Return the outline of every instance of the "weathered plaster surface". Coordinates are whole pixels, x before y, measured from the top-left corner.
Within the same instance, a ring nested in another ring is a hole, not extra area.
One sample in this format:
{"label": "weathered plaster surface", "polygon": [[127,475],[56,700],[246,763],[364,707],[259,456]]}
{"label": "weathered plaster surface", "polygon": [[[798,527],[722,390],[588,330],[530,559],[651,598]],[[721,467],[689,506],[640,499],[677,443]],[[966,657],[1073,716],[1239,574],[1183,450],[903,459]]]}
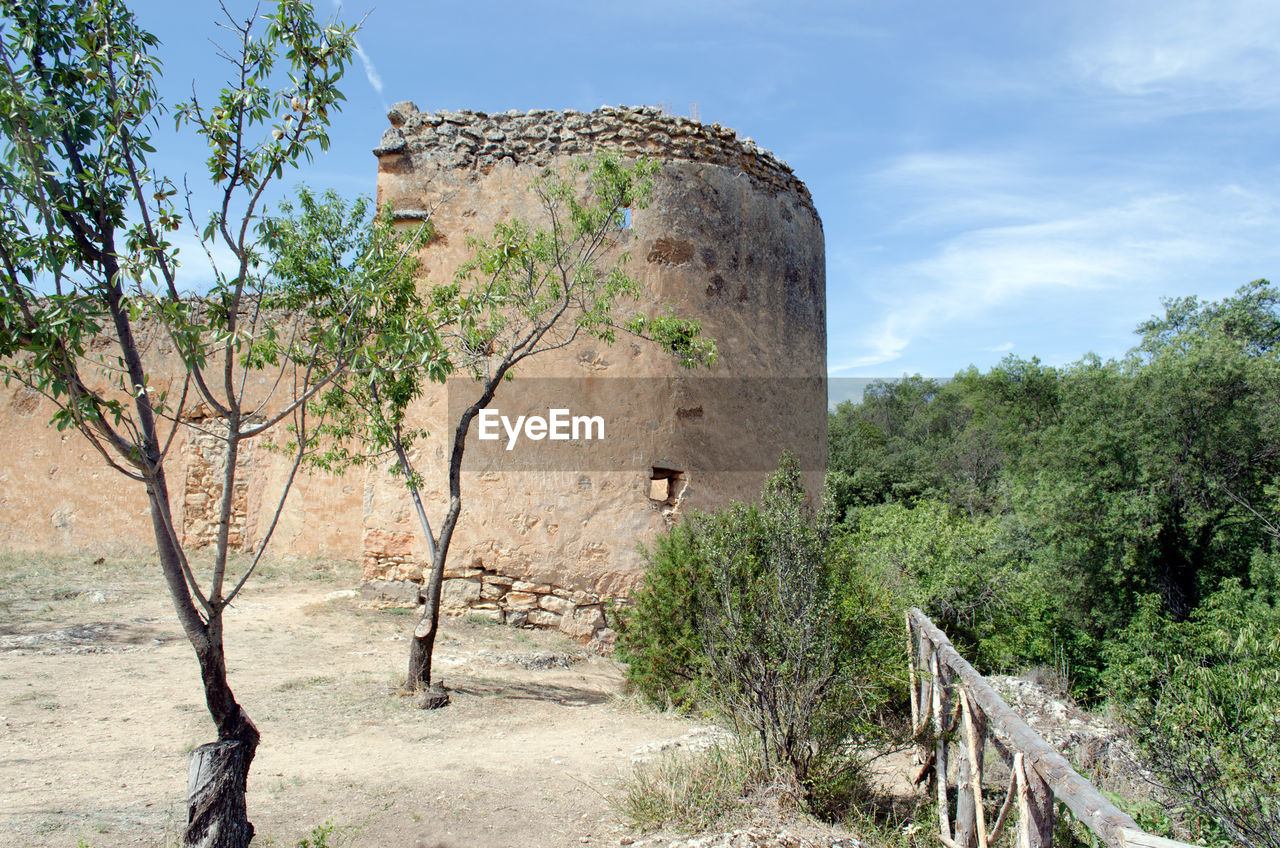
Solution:
{"label": "weathered plaster surface", "polygon": [[[664,304],[700,321],[719,346],[722,361],[711,371],[687,372],[651,344],[622,336],[613,346],[586,340],[527,364],[511,385],[550,377],[576,381],[585,404],[609,410],[607,441],[582,446],[582,460],[551,465],[477,447],[464,477],[464,513],[454,539],[444,596],[446,607],[520,624],[556,627],[578,638],[610,641],[603,601],[627,595],[642,575],[638,548],[689,509],[705,510],[754,497],[784,446],[807,459],[806,483],[817,493],[825,449],[825,264],[822,227],[806,188],[784,163],[727,129],[664,116],[651,109],[604,109],[591,113],[424,113],[398,103],[379,149],[378,197],[409,222],[430,212],[438,237],[421,253],[427,278],[445,281],[469,255],[467,240],[512,217],[537,221],[542,210],[528,185],[546,167],[567,171],[578,158],[602,147],[659,160],[651,205],[633,212],[631,229],[620,232],[620,246],[646,293],[636,309],[654,311]],[[111,472],[80,437],[46,427],[51,409],[25,388],[0,389],[0,546],[53,551],[144,551],[154,547],[142,488]],[[275,553],[361,559],[369,595],[412,600],[427,558],[404,486],[379,469],[336,478],[320,475],[299,480],[272,544]],[[170,485],[188,544],[206,544],[220,488],[217,422],[195,415],[204,432],[183,432],[175,442]],[[288,468],[283,458],[254,446],[242,457],[244,484],[235,491],[233,539],[248,549],[258,544]],[[413,413],[431,434],[417,449],[433,521],[444,513],[446,438],[451,438],[446,391],[429,391]],[[172,381],[177,361],[159,339],[148,356]],[[514,388],[495,404],[532,401]]]}

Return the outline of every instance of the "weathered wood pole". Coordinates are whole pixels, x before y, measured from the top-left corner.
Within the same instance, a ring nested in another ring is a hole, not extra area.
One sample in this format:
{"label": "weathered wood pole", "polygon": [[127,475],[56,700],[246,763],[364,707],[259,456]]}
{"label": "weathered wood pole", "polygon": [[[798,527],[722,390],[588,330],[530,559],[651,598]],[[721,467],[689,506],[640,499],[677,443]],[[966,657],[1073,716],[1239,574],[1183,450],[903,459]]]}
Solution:
{"label": "weathered wood pole", "polygon": [[912,728],[913,737],[917,740],[917,754],[920,762],[925,762],[929,754],[923,743],[922,736],[928,727],[932,713],[932,696],[934,684],[930,659],[933,649],[925,634],[920,631],[917,641],[918,649],[916,655],[916,677],[918,688],[918,698],[919,708],[918,719],[919,723]]}
{"label": "weathered wood pole", "polygon": [[1054,799],[1051,788],[1024,759],[1014,764],[1018,770],[1019,844],[1022,848],[1050,848],[1053,839],[1054,817]]}
{"label": "weathered wood pole", "polygon": [[911,711],[911,724],[913,735],[917,732],[920,721],[921,706],[919,702],[920,688],[918,684],[919,675],[917,665],[914,631],[911,620],[910,612],[905,612],[907,643],[907,663],[910,707]]}
{"label": "weathered wood pole", "polygon": [[959,762],[955,841],[964,848],[989,848],[981,792],[986,725],[982,714],[972,709],[966,688],[962,686],[957,690],[962,710],[964,753]]}
{"label": "weathered wood pole", "polygon": [[948,840],[952,838],[947,787],[948,776],[947,752],[945,734],[947,729],[944,723],[948,714],[945,684],[940,671],[936,651],[930,657],[933,721],[935,738],[934,767],[936,779],[939,826],[940,834]]}
{"label": "weathered wood pole", "polygon": [[1028,848],[1048,848],[1052,845],[1055,817],[1055,800],[1052,788],[1039,774],[1034,767],[1028,768],[1024,758],[1024,770],[1027,788],[1026,799],[1030,812],[1027,828]]}

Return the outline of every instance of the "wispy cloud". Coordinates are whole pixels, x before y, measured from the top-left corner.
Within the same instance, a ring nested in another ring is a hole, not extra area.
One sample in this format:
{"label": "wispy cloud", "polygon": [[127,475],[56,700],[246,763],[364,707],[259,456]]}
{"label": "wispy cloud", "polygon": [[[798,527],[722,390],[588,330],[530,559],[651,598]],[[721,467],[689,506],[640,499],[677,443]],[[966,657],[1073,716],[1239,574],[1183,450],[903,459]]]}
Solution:
{"label": "wispy cloud", "polygon": [[1106,14],[1090,14],[1068,59],[1073,70],[1088,83],[1123,96],[1152,100],[1179,111],[1265,107],[1280,103],[1280,5],[1271,0],[1236,0],[1226,3],[1197,0],[1105,4]]}
{"label": "wispy cloud", "polygon": [[[383,82],[371,58],[363,48],[358,39],[354,39],[356,53],[361,62],[367,81],[378,97],[384,109],[388,108],[383,91]],[[331,0],[335,11],[340,14],[343,10],[342,0]]]}
{"label": "wispy cloud", "polygon": [[[1036,170],[980,157],[904,156],[875,175],[877,189],[887,196],[906,196],[906,208],[884,231],[916,238],[932,231],[933,247],[920,257],[895,261],[889,256],[862,270],[863,292],[876,306],[856,338],[837,339],[830,373],[839,374],[897,362],[918,346],[943,338],[954,338],[973,326],[998,327],[1002,321],[1030,327],[1051,326],[1066,319],[1086,323],[1112,317],[1089,314],[1088,303],[1114,299],[1130,290],[1154,286],[1150,299],[1179,292],[1159,287],[1227,261],[1267,227],[1280,227],[1280,207],[1273,194],[1251,192],[1233,185],[1161,191],[1142,184],[1037,175]],[[990,339],[973,342],[974,350],[1002,353],[1014,349],[1011,342],[993,347]],[[1076,316],[1062,315],[1062,303],[1075,303]],[[932,188],[928,193],[914,194],[922,179]],[[1262,263],[1280,258],[1280,254],[1257,258]]]}
{"label": "wispy cloud", "polygon": [[870,176],[872,181],[915,207],[911,212],[893,221],[890,225],[894,230],[909,230],[979,221],[991,223],[1037,221],[1056,214],[1067,214],[1069,206],[1063,203],[1054,208],[1054,199],[1060,195],[1036,171],[1034,163],[1013,154],[969,154],[922,152],[899,156]]}
{"label": "wispy cloud", "polygon": [[357,39],[355,43],[357,54],[362,63],[365,74],[368,81],[385,105],[385,99],[383,96],[383,82],[372,61]]}

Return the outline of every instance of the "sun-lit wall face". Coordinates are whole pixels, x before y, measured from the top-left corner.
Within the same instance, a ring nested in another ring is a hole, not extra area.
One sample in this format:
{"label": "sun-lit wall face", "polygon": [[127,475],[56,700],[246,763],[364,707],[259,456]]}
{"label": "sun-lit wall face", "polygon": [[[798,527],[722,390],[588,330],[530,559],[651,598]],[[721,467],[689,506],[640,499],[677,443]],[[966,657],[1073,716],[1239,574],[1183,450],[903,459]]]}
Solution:
{"label": "sun-lit wall face", "polygon": [[[643,573],[637,548],[689,512],[754,498],[785,447],[799,456],[810,492],[820,493],[826,449],[825,286],[822,226],[805,186],[781,163],[731,131],[647,110],[608,109],[592,113],[424,114],[400,104],[391,111],[392,126],[379,149],[379,202],[390,203],[407,224],[430,213],[437,237],[421,251],[426,282],[448,280],[471,253],[467,241],[514,217],[538,223],[543,210],[529,185],[548,166],[566,172],[599,147],[653,157],[659,163],[649,204],[633,208],[629,227],[619,227],[612,256],[627,255],[627,273],[642,283],[639,301],[619,305],[618,317],[664,309],[699,320],[721,355],[714,369],[688,371],[651,342],[621,334],[614,344],[582,340],[528,362],[499,391],[492,408],[510,424],[525,416],[514,444],[497,420],[502,439],[469,441],[463,481],[464,510],[451,550],[444,597],[446,607],[516,623],[556,627],[579,638],[610,639],[602,602],[629,594]],[[7,447],[0,471],[0,543],[12,550],[146,554],[154,545],[144,492],[117,479],[85,443],[46,425],[52,412],[37,394],[16,386],[0,389],[0,438]],[[269,556],[320,556],[363,561],[367,592],[412,601],[428,557],[404,485],[381,468],[299,476],[276,529]],[[194,553],[208,541],[220,494],[219,422],[198,406],[172,445],[168,484],[185,543]],[[254,443],[244,450],[233,505],[233,548],[252,550],[259,544],[288,472],[288,458]],[[431,435],[415,449],[428,513],[438,524],[448,492],[446,460],[458,403],[470,388],[463,382],[428,391],[412,413]],[[180,386],[181,362],[160,335],[145,345],[150,367],[164,385]],[[600,429],[558,440],[561,417],[568,434],[599,416]]]}
{"label": "sun-lit wall face", "polygon": [[[464,510],[450,555],[444,602],[511,621],[554,626],[581,638],[610,638],[599,605],[608,597],[626,596],[642,575],[637,549],[689,510],[710,510],[734,500],[753,500],[785,447],[800,456],[811,491],[820,492],[825,456],[825,265],[822,226],[807,190],[785,164],[728,129],[664,115],[654,109],[604,109],[593,112],[424,113],[399,103],[389,113],[392,125],[379,148],[379,199],[409,223],[430,214],[437,237],[421,254],[427,281],[447,281],[470,255],[467,239],[513,217],[538,222],[541,204],[528,186],[546,168],[569,174],[576,162],[602,148],[659,162],[649,205],[632,209],[628,226],[619,229],[615,251],[629,255],[627,271],[644,285],[641,299],[623,311],[667,309],[699,321],[718,346],[721,361],[711,370],[687,371],[652,343],[621,335],[614,345],[582,340],[523,365],[514,382],[503,386],[492,405],[507,419],[487,422],[492,440],[470,442],[463,486]],[[426,567],[425,544],[414,531],[402,486],[380,479],[366,499],[365,581],[374,590],[396,596]],[[419,412],[433,439],[420,453],[439,514],[443,511],[447,448],[463,387],[452,386],[424,399]],[[607,438],[558,442],[511,430],[519,415],[547,421],[556,408],[603,417]]]}

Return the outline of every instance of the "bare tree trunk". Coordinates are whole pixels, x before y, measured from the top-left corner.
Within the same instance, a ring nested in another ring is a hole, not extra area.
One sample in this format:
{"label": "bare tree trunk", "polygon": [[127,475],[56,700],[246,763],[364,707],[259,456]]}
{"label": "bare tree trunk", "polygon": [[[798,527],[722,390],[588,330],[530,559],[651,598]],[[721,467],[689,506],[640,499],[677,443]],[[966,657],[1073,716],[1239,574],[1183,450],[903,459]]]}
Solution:
{"label": "bare tree trunk", "polygon": [[441,528],[440,536],[434,547],[434,560],[422,592],[423,612],[411,639],[408,683],[409,687],[420,693],[420,706],[425,709],[434,709],[449,705],[450,699],[442,683],[432,681],[431,674],[434,643],[438,633],[444,569],[452,534],[461,510],[461,500],[459,494],[459,477],[451,475],[451,487],[454,493]]}
{"label": "bare tree trunk", "polygon": [[253,740],[227,740],[202,745],[193,752],[189,763],[188,786],[188,821],[183,840],[184,848],[248,848],[254,834],[254,826],[248,821],[245,797],[248,773],[257,745],[256,732]]}
{"label": "bare tree trunk", "polygon": [[432,685],[431,674],[433,648],[438,629],[445,552],[437,543],[422,503],[420,491],[415,483],[413,470],[401,443],[400,433],[397,429],[395,447],[400,465],[405,475],[410,493],[429,552],[431,567],[419,592],[419,602],[424,607],[410,642],[410,653],[407,686],[421,695],[419,705],[426,710],[447,706],[451,700],[441,684]]}
{"label": "bare tree trunk", "polygon": [[[422,591],[423,611],[410,643],[408,686],[421,694],[419,705],[426,710],[448,706],[450,699],[442,683],[431,681],[432,656],[439,625],[443,575],[452,536],[462,509],[461,488],[461,473],[466,439],[470,425],[477,413],[491,402],[498,386],[514,361],[508,358],[487,381],[479,399],[464,411],[454,431],[454,440],[450,455],[449,476],[450,500],[438,537],[433,539],[416,489],[411,488],[418,514],[431,548],[432,567]],[[403,451],[399,449],[399,458],[409,478],[408,463]]]}
{"label": "bare tree trunk", "polygon": [[184,575],[178,543],[169,530],[173,526],[164,471],[158,469],[149,486],[150,505],[161,566],[180,621],[199,662],[207,708],[217,728],[218,741],[198,747],[191,756],[188,779],[188,820],[182,843],[189,848],[243,848],[249,844],[255,830],[247,818],[245,796],[248,774],[261,734],[238,703],[228,683],[223,640],[221,605],[206,610],[207,620],[202,618],[194,603]]}
{"label": "bare tree trunk", "polygon": [[228,683],[222,634],[220,607],[207,626],[209,637],[205,644],[196,646],[207,705],[218,729],[218,741],[201,746],[191,755],[188,782],[188,822],[184,837],[185,848],[244,848],[252,838],[255,829],[248,820],[245,799],[248,775],[260,737],[259,731],[236,700]]}
{"label": "bare tree trunk", "polygon": [[440,683],[433,684],[431,677],[433,649],[439,626],[439,614],[441,598],[446,543],[439,545],[421,597],[423,602],[421,618],[416,626],[411,640],[408,676],[408,686],[420,695],[419,706],[425,709],[437,709],[448,705],[450,700],[446,690]]}

